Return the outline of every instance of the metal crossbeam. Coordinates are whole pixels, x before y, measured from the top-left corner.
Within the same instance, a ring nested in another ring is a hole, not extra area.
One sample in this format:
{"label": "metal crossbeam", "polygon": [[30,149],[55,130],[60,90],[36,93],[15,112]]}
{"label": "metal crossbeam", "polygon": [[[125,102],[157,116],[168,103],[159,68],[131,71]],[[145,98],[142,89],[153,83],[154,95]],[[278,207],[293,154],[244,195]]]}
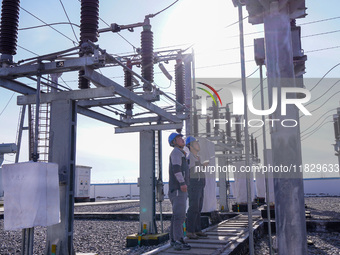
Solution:
{"label": "metal crossbeam", "polygon": [[[103,106],[112,105],[116,105],[123,104],[134,103],[129,99],[121,97],[117,97],[115,98],[100,99],[94,100],[82,100],[78,102],[78,106],[89,107]],[[151,101],[157,101],[159,100],[159,96],[156,95],[156,96],[149,94],[142,94],[141,96],[144,100]]]}
{"label": "metal crossbeam", "polygon": [[[115,95],[115,91],[114,87],[101,87],[99,88],[92,88],[81,90],[77,90],[65,91],[50,93],[41,94],[40,98],[40,102],[43,103],[49,103],[55,100],[75,100],[95,98],[108,97],[113,96]],[[25,96],[18,96],[17,101],[17,105],[35,104],[36,100],[36,96],[34,95],[29,95]]]}
{"label": "metal crossbeam", "polygon": [[163,117],[172,122],[178,123],[182,122],[180,119],[155,105],[145,100],[139,96],[115,82],[93,70],[88,67],[86,67],[84,77],[88,79],[98,86],[105,86],[103,87],[111,86],[115,87],[116,90],[115,90],[117,94],[121,95],[123,97],[131,100],[135,103],[146,109],[147,109],[154,113]]}
{"label": "metal crossbeam", "polygon": [[30,94],[34,94],[36,93],[36,89],[30,87],[24,84],[14,80],[4,79],[5,78],[0,78],[0,86],[15,92],[22,94],[26,94],[26,95]]}
{"label": "metal crossbeam", "polygon": [[[129,124],[144,123],[158,122],[162,121],[163,122],[167,120],[163,117],[157,116],[159,117],[152,117],[134,118],[129,119],[127,118],[123,119],[124,122]],[[186,114],[177,114],[176,116],[180,119],[184,120],[189,118],[188,117]]]}
{"label": "metal crossbeam", "polygon": [[[128,124],[107,116],[103,114],[84,108],[86,107],[79,106],[77,107],[78,113],[79,113],[85,116],[104,122],[113,125],[121,127],[125,127],[129,125]],[[17,81],[0,78],[0,86],[10,90],[21,94],[25,94],[29,95],[34,94],[35,96],[36,90],[37,89],[24,85],[26,84],[21,83]]]}
{"label": "metal crossbeam", "polygon": [[92,110],[87,109],[83,107],[78,106],[77,111],[78,113],[91,118],[101,121],[105,123],[114,125],[120,127],[125,127],[129,126],[129,125],[116,119],[109,117],[105,115]]}
{"label": "metal crossbeam", "polygon": [[122,128],[115,128],[115,133],[123,133],[136,132],[149,131],[154,130],[152,131],[163,130],[170,130],[182,128],[183,124],[181,123],[173,123],[169,124],[163,124],[147,125],[143,125],[133,126]]}
{"label": "metal crossbeam", "polygon": [[59,73],[63,72],[76,71],[81,69],[85,66],[98,66],[96,67],[102,66],[95,57],[81,57],[80,58],[72,59],[68,60],[37,64],[27,65],[18,66],[10,68],[0,68],[0,77],[5,78],[33,76],[39,74],[37,73],[44,74]]}

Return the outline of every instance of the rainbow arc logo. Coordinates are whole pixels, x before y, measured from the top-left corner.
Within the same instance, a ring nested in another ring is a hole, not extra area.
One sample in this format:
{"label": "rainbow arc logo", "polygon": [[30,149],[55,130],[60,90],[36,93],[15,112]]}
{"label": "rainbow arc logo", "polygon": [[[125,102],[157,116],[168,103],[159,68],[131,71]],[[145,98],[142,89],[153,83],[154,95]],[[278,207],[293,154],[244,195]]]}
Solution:
{"label": "rainbow arc logo", "polygon": [[[210,89],[216,96],[219,100],[221,106],[222,106],[222,102],[220,97],[217,91],[211,86],[205,83],[201,82],[197,82],[197,83],[202,85]],[[207,104],[206,97],[202,96],[201,113],[202,115],[206,115],[207,114],[206,111],[207,108],[206,105]],[[199,89],[205,92],[211,97],[217,107],[217,103],[215,98],[212,93],[208,90],[204,88],[200,87],[196,87]]]}

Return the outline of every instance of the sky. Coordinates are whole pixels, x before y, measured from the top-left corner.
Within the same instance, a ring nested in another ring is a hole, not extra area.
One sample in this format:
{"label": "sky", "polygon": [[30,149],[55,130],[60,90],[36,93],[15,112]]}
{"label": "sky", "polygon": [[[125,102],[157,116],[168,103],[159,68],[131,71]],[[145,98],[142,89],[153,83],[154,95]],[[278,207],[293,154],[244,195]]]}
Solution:
{"label": "sky", "polygon": [[[195,51],[196,78],[240,78],[238,24],[230,25],[238,20],[238,13],[231,1],[219,0],[204,1],[200,0],[179,0],[175,5],[151,19],[155,50],[184,49],[191,47],[187,52]],[[114,127],[83,116],[78,115],[77,132],[77,165],[92,166],[92,183],[105,182],[136,182],[139,172],[139,133],[114,134]],[[340,5],[339,0],[318,1],[306,1],[307,17],[297,20],[297,26],[301,24],[302,36],[302,46],[307,57],[305,78],[310,78],[305,88],[310,89],[333,67],[340,62],[338,57],[340,48],[339,16],[338,12]],[[62,50],[73,47],[75,42],[79,39],[79,28],[74,26],[76,37],[70,26],[65,24],[53,26],[68,37],[67,38],[48,27],[19,31],[17,53],[14,57],[15,61]],[[48,23],[67,22],[67,15],[71,22],[80,25],[80,2],[76,0],[61,1],[55,0],[21,1],[19,28],[43,25],[42,21]],[[171,0],[115,0],[100,0],[100,19],[99,28],[104,28],[111,23],[124,25],[142,22],[147,14],[156,13],[175,1]],[[329,122],[311,136],[302,141],[303,163],[321,163],[334,164],[338,162],[333,150],[334,136],[333,125]],[[320,124],[325,117],[327,122],[335,112],[334,108],[339,107],[339,86],[324,80],[312,91],[312,101],[330,89],[327,93],[307,108],[312,110],[322,105],[321,109],[314,112],[312,117],[304,117],[301,121],[301,130],[304,131],[320,118]],[[12,143],[16,141],[20,108],[16,103],[17,94],[0,87],[0,143]],[[111,54],[124,55],[133,53],[135,48],[140,47],[140,36],[141,28],[136,28],[134,32],[121,31],[120,36],[111,32],[100,34],[97,44]],[[244,23],[245,41],[245,58],[250,61],[246,63],[246,75],[252,74],[257,68],[254,59],[252,46],[254,38],[263,37],[263,25],[250,25],[246,19]],[[174,83],[170,84],[155,64],[155,83],[169,93],[174,93]],[[165,180],[167,180],[168,156],[171,150],[166,141],[171,131],[163,131],[163,167]],[[64,73],[58,81],[63,85],[77,90],[77,73]],[[122,84],[122,68],[102,68],[103,74]],[[20,154],[20,161],[27,161],[27,134],[24,133],[22,150]],[[339,65],[327,74],[326,78],[339,78],[340,70]],[[12,163],[16,157],[12,154],[7,154],[4,163]],[[175,63],[171,62],[164,65],[172,73]],[[37,86],[32,81],[20,80],[33,87]],[[170,104],[163,100],[157,103],[160,107]],[[258,78],[260,73],[256,71],[251,77]],[[260,152],[262,148],[261,136],[259,137]],[[244,7],[243,16],[248,15]],[[140,112],[141,108],[136,108],[134,112]],[[251,134],[258,129],[250,129]],[[305,132],[313,130],[318,124]],[[35,19],[31,14],[42,20]],[[63,11],[63,5],[67,14]]]}

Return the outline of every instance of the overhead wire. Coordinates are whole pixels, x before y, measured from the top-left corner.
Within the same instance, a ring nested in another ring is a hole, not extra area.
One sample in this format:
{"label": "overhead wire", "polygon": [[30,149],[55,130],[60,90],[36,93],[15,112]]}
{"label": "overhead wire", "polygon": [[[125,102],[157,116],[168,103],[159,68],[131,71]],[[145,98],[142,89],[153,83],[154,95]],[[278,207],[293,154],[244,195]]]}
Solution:
{"label": "overhead wire", "polygon": [[[330,18],[319,20],[309,22],[300,24],[298,25],[300,26],[316,23],[332,20],[340,18],[340,17],[332,17],[334,18]],[[245,33],[244,36],[256,34],[265,32],[263,31],[259,31],[255,32]],[[238,35],[234,35],[232,36],[226,37],[228,38],[232,38],[240,36]],[[229,26],[239,23],[239,21],[234,22],[233,24],[229,25]],[[335,32],[333,31],[329,32],[331,33]],[[337,32],[339,31],[337,30],[336,30]],[[313,34],[312,36],[314,36]],[[308,37],[307,35],[306,37]]]}
{"label": "overhead wire", "polygon": [[340,82],[340,80],[337,81],[327,90],[321,95],[312,101],[308,102],[305,106],[311,105],[310,104],[315,102],[321,98],[331,90],[336,84]]}
{"label": "overhead wire", "polygon": [[330,31],[321,33],[308,35],[302,36],[301,37],[301,38],[305,38],[317,36],[330,34],[340,32],[340,30],[333,30],[335,31]]}
{"label": "overhead wire", "polygon": [[[67,13],[63,3],[62,0],[59,0],[59,1],[61,4],[65,14],[70,24],[71,24],[71,22],[69,17]],[[75,37],[77,42],[79,42],[78,38],[77,37],[74,29],[72,25],[71,26],[71,28]]]}
{"label": "overhead wire", "polygon": [[[228,28],[239,23],[241,21],[239,20],[230,24],[223,28]],[[244,20],[250,16],[247,16],[242,19],[243,20]]]}
{"label": "overhead wire", "polygon": [[[237,62],[233,62],[218,64],[205,66],[195,67],[195,69],[199,69],[208,68],[218,67],[230,65],[239,64],[242,62],[238,61]],[[247,60],[244,62],[252,62],[255,60]]]}
{"label": "overhead wire", "polygon": [[331,123],[334,121],[330,121],[323,123],[321,126],[321,124],[317,127],[319,128],[314,129],[313,132],[308,135],[304,136],[301,140],[301,141],[305,140],[311,136],[319,130],[325,125],[329,123]]}
{"label": "overhead wire", "polygon": [[328,74],[335,68],[340,65],[340,63],[339,63],[335,65],[326,72],[323,76],[314,87],[309,90],[311,92],[313,89],[314,91],[314,88],[318,86],[320,83],[327,75]]}
{"label": "overhead wire", "polygon": [[324,48],[312,50],[307,51],[303,51],[306,53],[310,53],[322,51],[327,50],[333,49],[340,48],[340,45],[337,46]]}
{"label": "overhead wire", "polygon": [[331,20],[338,19],[340,18],[340,16],[335,17],[331,18],[330,18],[318,20],[304,23],[298,24],[302,26],[303,25],[305,25],[317,23]]}
{"label": "overhead wire", "polygon": [[[154,17],[158,15],[166,10],[178,2],[180,0],[177,0],[165,8],[161,10],[154,14],[147,15],[147,16],[152,17]],[[132,47],[134,51],[135,54],[136,52],[137,47],[136,47],[128,40],[118,32],[116,33],[131,46],[132,46]],[[108,26],[111,26],[101,18],[99,18],[100,20]],[[79,0],[78,0],[79,2],[81,1]]]}
{"label": "overhead wire", "polygon": [[60,78],[69,89],[71,90],[71,88],[65,81],[61,76]]}
{"label": "overhead wire", "polygon": [[[253,99],[262,91],[260,90],[255,94],[253,95],[252,99]],[[269,87],[265,86],[264,89],[267,89]]]}
{"label": "overhead wire", "polygon": [[152,14],[149,16],[154,17],[158,15],[168,9],[179,1],[180,0],[177,0],[175,1],[171,4],[165,8],[161,10],[154,14]]}
{"label": "overhead wire", "polygon": [[340,93],[340,91],[337,92],[331,96],[321,105],[315,109],[309,112],[312,113],[316,111],[322,107],[327,103],[328,103],[330,99],[334,97],[336,95]]}
{"label": "overhead wire", "polygon": [[24,30],[28,30],[38,28],[49,26],[60,25],[71,25],[73,28],[73,26],[80,27],[80,26],[74,23],[68,22],[58,22],[54,23],[51,23],[42,25],[27,27],[17,29],[21,31]]}
{"label": "overhead wire", "polygon": [[73,42],[74,45],[77,45],[77,42],[76,42],[72,39],[63,33],[56,29],[52,26],[47,24],[46,22],[42,20],[38,17],[24,8],[20,6],[20,8],[24,11],[38,20],[46,25],[47,25],[52,29],[63,36],[68,39],[72,42]]}
{"label": "overhead wire", "polygon": [[[255,88],[254,87],[252,91],[254,91],[261,85],[261,81]],[[262,82],[266,80],[268,78],[264,78]],[[254,97],[253,96],[253,98],[254,98]]]}
{"label": "overhead wire", "polygon": [[23,47],[19,45],[16,46],[34,55],[39,56],[40,56],[40,55]]}
{"label": "overhead wire", "polygon": [[[246,78],[248,78],[255,74],[259,69],[259,67],[250,74],[245,77]],[[237,82],[242,81],[242,79],[237,79],[239,80],[236,80],[227,84],[228,85],[230,85]]]}
{"label": "overhead wire", "polygon": [[[327,21],[336,19],[340,18],[340,17],[336,17],[332,18],[319,20],[314,21],[301,24],[300,24],[301,26],[304,25],[310,24]],[[315,34],[303,36],[300,38],[309,37],[322,35],[329,34],[339,32],[340,30],[334,30],[336,31],[332,31],[321,33]],[[318,51],[330,49],[339,48],[340,46],[334,46],[336,47],[332,47],[320,49],[308,51],[305,51],[305,53],[309,53]],[[258,31],[256,32],[246,33],[243,35],[251,35],[265,32],[263,31]],[[239,49],[239,47],[232,47],[234,48],[221,49],[221,51],[234,50]],[[240,35],[235,35],[227,37],[228,38],[238,37]],[[255,46],[253,45],[248,45],[244,48]],[[230,25],[236,24],[240,21],[237,21],[233,23]]]}
{"label": "overhead wire", "polygon": [[[301,130],[301,134],[305,133],[307,131],[312,128],[312,127],[316,125],[316,123],[320,122],[318,121],[325,117],[326,114],[332,111],[334,111],[337,109],[335,108],[333,109],[332,109],[324,113],[312,124],[307,128],[302,131]],[[329,117],[328,115],[327,117]]]}
{"label": "overhead wire", "polygon": [[0,117],[2,115],[8,106],[12,99],[15,94],[15,93],[14,91],[12,95],[3,109],[0,114]]}

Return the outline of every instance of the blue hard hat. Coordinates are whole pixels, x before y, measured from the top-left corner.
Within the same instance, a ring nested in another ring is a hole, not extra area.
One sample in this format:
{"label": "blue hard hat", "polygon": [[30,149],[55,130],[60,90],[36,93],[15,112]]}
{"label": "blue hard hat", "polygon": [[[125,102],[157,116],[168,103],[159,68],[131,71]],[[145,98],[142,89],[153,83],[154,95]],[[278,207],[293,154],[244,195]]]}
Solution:
{"label": "blue hard hat", "polygon": [[185,141],[186,146],[187,146],[191,143],[195,141],[198,141],[196,138],[192,136],[188,136],[186,139],[186,143]]}
{"label": "blue hard hat", "polygon": [[175,133],[171,133],[168,139],[169,145],[173,147],[174,147],[173,140],[174,142],[174,140],[177,136],[181,136],[181,137],[184,135],[177,133],[173,132]]}

